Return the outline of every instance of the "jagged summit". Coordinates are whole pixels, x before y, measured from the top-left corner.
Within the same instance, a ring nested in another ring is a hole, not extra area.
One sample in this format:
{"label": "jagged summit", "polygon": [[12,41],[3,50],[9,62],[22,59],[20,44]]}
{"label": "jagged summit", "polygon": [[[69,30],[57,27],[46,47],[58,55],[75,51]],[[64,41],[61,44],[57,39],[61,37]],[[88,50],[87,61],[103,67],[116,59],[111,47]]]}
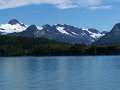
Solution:
{"label": "jagged summit", "polygon": [[12,25],[19,24],[21,23],[16,19],[12,19],[7,23]]}
{"label": "jagged summit", "polygon": [[33,24],[33,25],[30,26],[25,30],[28,31],[32,32],[37,31],[37,26]]}
{"label": "jagged summit", "polygon": [[20,26],[27,27],[22,23],[20,22],[16,19],[11,19],[8,23],[8,24],[13,25],[19,24]]}
{"label": "jagged summit", "polygon": [[119,32],[120,34],[120,23],[116,23],[118,24],[115,24],[111,31],[112,32]]}
{"label": "jagged summit", "polygon": [[16,19],[12,19],[6,24],[1,24],[0,27],[0,32],[1,34],[5,34],[5,35],[9,33],[20,32],[24,31],[25,29],[26,31],[27,26],[22,23],[21,23]]}

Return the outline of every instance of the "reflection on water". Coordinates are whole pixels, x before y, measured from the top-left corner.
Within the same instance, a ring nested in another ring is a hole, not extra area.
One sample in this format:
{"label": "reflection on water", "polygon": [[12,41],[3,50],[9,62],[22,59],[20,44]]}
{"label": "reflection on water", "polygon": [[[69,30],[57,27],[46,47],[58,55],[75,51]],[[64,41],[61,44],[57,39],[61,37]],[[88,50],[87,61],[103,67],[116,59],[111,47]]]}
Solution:
{"label": "reflection on water", "polygon": [[85,57],[6,57],[0,58],[0,90],[120,90],[120,56],[105,56],[101,57],[101,56],[88,57],[84,56]]}

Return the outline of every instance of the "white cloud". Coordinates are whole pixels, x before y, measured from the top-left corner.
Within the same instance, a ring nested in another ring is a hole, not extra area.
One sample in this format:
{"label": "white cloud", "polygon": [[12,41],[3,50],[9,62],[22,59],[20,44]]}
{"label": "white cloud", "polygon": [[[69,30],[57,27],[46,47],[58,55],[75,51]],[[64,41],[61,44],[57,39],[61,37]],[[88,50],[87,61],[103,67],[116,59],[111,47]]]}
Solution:
{"label": "white cloud", "polygon": [[112,9],[112,6],[92,6],[94,7],[89,7],[90,10],[94,10],[103,9]]}
{"label": "white cloud", "polygon": [[19,7],[27,5],[36,4],[38,5],[43,4],[49,4],[53,5],[58,8],[62,9],[73,8],[78,7],[82,7],[86,8],[87,7],[93,9],[107,9],[111,7],[107,6],[99,6],[102,2],[104,0],[0,0],[0,9],[4,9],[13,8]]}

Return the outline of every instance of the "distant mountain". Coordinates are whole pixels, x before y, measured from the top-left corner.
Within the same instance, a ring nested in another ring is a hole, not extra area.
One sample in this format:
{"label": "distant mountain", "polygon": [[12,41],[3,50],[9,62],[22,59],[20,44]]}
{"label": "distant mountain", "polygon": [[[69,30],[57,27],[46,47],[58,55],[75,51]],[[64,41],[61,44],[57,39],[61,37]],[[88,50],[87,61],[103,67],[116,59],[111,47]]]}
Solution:
{"label": "distant mountain", "polygon": [[0,25],[0,31],[1,35],[5,35],[20,36],[38,37],[43,37],[45,38],[54,40],[68,43],[75,44],[91,44],[96,41],[100,38],[106,34],[106,32],[99,32],[98,30],[90,28],[91,29],[86,29],[80,28],[73,26],[65,24],[57,24],[52,26],[48,24],[42,26],[42,27],[34,25],[26,25],[20,22],[16,19],[13,19],[9,21],[8,24],[4,24]]}
{"label": "distant mountain", "polygon": [[24,25],[24,24],[19,22],[18,20],[14,19],[10,20],[7,24],[4,24],[0,25],[0,33],[5,35],[11,33],[17,32],[21,32],[25,30],[26,30],[27,26],[28,25]]}
{"label": "distant mountain", "polygon": [[51,26],[47,24],[41,27],[43,28],[39,31],[38,32],[36,35],[38,37],[43,37],[59,41],[70,43],[75,44],[75,43],[82,44],[90,44],[94,42],[100,38],[101,37],[105,35],[106,34],[102,33],[95,29],[86,29],[78,28],[74,26],[72,26],[65,24],[58,24]]}
{"label": "distant mountain", "polygon": [[110,44],[115,45],[120,44],[120,23],[116,23],[118,24],[115,24],[111,31],[104,36],[102,37],[97,41],[92,44]]}

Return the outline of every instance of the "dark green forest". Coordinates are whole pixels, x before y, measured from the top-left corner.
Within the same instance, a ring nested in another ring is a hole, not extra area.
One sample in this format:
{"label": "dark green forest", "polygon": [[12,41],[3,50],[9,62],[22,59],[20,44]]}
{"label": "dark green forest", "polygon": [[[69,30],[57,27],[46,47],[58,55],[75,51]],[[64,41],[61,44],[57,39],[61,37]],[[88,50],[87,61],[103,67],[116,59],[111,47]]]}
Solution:
{"label": "dark green forest", "polygon": [[0,36],[0,56],[71,56],[88,55],[120,55],[120,46],[118,45],[119,46],[111,45],[103,45],[99,46],[95,45],[89,45],[71,44],[64,43],[51,40],[50,40],[43,38],[35,38],[27,37],[11,36]]}

